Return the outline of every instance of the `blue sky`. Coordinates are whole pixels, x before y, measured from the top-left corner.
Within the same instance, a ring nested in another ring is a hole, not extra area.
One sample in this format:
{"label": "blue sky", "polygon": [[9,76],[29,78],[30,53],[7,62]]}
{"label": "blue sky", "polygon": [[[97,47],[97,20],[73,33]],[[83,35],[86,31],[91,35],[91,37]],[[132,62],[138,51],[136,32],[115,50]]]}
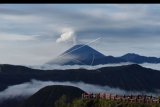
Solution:
{"label": "blue sky", "polygon": [[[75,39],[77,44],[86,43],[101,37],[101,39],[89,45],[106,55],[120,56],[126,53],[137,53],[141,55],[149,56],[153,56],[160,57],[160,4],[0,4],[0,63],[21,64],[30,64],[28,65],[42,64],[54,58],[64,51],[73,46]],[[59,39],[62,42],[55,42]]]}

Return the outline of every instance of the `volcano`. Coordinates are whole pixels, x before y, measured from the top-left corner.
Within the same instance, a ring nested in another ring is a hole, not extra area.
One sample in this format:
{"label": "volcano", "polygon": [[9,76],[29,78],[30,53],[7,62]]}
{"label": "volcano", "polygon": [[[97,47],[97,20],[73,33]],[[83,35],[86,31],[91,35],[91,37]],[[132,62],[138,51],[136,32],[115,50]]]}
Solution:
{"label": "volcano", "polygon": [[106,56],[103,54],[94,49],[87,45],[79,44],[80,45],[76,45],[72,47],[63,53],[55,59],[52,60],[47,63],[49,65],[57,64],[60,65],[97,65],[102,64],[113,63],[117,63],[124,62],[126,61],[120,58],[116,58],[112,56]]}

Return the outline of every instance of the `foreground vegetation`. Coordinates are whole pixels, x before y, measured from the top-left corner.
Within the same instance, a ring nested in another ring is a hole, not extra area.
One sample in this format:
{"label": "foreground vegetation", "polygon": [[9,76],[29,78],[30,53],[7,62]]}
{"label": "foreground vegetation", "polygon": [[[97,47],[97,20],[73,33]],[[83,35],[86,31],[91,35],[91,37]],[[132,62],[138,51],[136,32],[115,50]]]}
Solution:
{"label": "foreground vegetation", "polygon": [[125,102],[115,101],[100,99],[87,100],[81,99],[75,99],[71,102],[67,101],[67,97],[66,96],[62,96],[59,100],[56,101],[54,107],[160,107],[160,104],[151,104],[139,103],[135,103]]}

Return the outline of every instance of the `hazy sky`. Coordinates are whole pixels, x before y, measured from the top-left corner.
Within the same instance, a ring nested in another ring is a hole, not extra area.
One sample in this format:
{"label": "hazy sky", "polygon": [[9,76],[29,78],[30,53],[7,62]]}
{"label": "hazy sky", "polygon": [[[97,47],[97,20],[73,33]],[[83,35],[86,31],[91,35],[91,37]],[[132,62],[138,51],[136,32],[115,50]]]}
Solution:
{"label": "hazy sky", "polygon": [[120,56],[126,53],[137,53],[141,55],[152,56],[160,57],[160,4],[0,4],[0,63],[21,64],[33,65],[38,64],[42,64],[54,58],[75,44],[86,43],[101,37],[101,39],[89,45],[106,55]]}

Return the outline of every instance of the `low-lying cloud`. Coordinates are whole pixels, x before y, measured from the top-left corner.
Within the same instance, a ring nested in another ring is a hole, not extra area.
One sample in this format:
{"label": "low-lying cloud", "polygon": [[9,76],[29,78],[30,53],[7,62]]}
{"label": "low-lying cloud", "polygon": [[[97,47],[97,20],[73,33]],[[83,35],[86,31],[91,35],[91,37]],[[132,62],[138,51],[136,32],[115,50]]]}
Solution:
{"label": "low-lying cloud", "polygon": [[[133,64],[135,63],[127,62],[123,62],[125,63],[110,64],[101,64],[92,66],[90,65],[62,65],[54,64],[50,65],[50,64],[39,65],[33,66],[29,66],[27,67],[35,69],[48,70],[53,70],[57,69],[61,70],[72,69],[83,69],[81,68],[85,69],[90,70],[98,69],[104,67],[113,67],[127,65]],[[155,64],[149,63],[145,63],[141,64],[138,64],[143,67],[152,69],[157,70],[159,70],[160,72],[160,63]]]}
{"label": "low-lying cloud", "polygon": [[118,88],[112,88],[108,86],[102,86],[90,84],[87,84],[83,82],[59,82],[47,81],[31,80],[30,82],[26,82],[21,84],[16,85],[8,86],[8,88],[3,91],[0,92],[0,100],[2,101],[8,99],[19,97],[27,97],[32,95],[42,88],[49,85],[61,85],[74,86],[79,88],[85,91],[85,92],[92,93],[104,93],[121,94],[130,94],[134,95],[139,94],[146,94],[155,96],[160,95],[160,92],[159,94],[143,92],[129,91],[122,90]]}
{"label": "low-lying cloud", "polygon": [[155,64],[149,63],[142,63],[144,64],[139,64],[144,67],[149,68],[156,70],[160,70],[160,63]]}
{"label": "low-lying cloud", "polygon": [[128,63],[124,63],[110,64],[101,64],[93,66],[89,65],[60,65],[56,64],[58,65],[55,64],[51,65],[47,64],[43,65],[31,66],[27,66],[34,69],[49,70],[59,69],[59,70],[74,69],[82,69],[80,68],[91,70],[100,68],[105,67],[112,67],[116,66],[129,65],[134,63],[126,62]]}
{"label": "low-lying cloud", "polygon": [[[61,66],[65,63],[71,60],[77,61],[75,60],[79,57],[77,56],[71,55],[61,54],[63,55],[59,56],[56,58],[48,62],[44,65],[40,66],[35,66],[35,68],[38,67],[38,69],[42,69],[40,68],[46,69],[44,68],[48,69],[46,68],[50,69],[51,67],[51,70],[54,66],[54,69],[57,65],[57,67],[60,66]],[[52,65],[53,65],[53,66],[52,67]],[[34,66],[33,65],[33,67],[34,67]]]}

